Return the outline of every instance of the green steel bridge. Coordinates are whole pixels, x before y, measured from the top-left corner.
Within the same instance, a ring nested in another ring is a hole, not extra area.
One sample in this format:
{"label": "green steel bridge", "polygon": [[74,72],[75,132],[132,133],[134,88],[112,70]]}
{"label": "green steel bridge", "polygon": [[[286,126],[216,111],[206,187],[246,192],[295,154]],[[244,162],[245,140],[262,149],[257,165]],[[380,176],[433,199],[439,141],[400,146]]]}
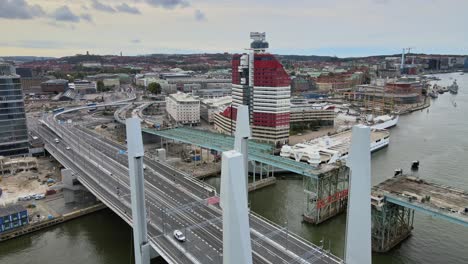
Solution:
{"label": "green steel bridge", "polygon": [[[227,135],[205,131],[181,127],[172,129],[162,130],[143,128],[143,132],[155,135],[177,141],[202,147],[204,148],[222,152],[234,149],[234,137]],[[318,178],[324,173],[337,167],[333,165],[323,165],[319,168],[315,168],[305,163],[299,162],[274,155],[274,147],[268,144],[256,142],[252,140],[249,140],[248,151],[248,157],[250,161],[254,161],[269,165],[273,167],[299,174],[316,179]]]}

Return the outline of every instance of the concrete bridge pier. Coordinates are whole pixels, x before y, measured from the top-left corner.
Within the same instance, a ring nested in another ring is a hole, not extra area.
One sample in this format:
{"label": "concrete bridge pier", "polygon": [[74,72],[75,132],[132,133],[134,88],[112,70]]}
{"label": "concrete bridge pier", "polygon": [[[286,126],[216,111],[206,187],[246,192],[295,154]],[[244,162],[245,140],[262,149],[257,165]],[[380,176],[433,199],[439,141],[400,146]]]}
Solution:
{"label": "concrete bridge pier", "polygon": [[96,202],[97,198],[82,185],[78,180],[76,174],[70,169],[61,169],[62,179],[62,183],[63,183],[62,187],[65,203],[83,203]]}
{"label": "concrete bridge pier", "polygon": [[160,254],[155,250],[151,247],[150,248],[150,259],[152,260],[156,258],[160,257]]}
{"label": "concrete bridge pier", "polygon": [[372,250],[375,252],[387,252],[410,236],[413,228],[414,216],[414,210],[406,207],[384,201],[384,197],[376,197],[372,196],[372,229],[371,233],[372,237]]}
{"label": "concrete bridge pier", "polygon": [[303,207],[303,217],[304,221],[314,224],[319,224],[336,215],[346,211],[348,198],[349,176],[349,169],[341,163],[338,167],[325,173],[320,174],[317,178],[303,177],[304,200]]}

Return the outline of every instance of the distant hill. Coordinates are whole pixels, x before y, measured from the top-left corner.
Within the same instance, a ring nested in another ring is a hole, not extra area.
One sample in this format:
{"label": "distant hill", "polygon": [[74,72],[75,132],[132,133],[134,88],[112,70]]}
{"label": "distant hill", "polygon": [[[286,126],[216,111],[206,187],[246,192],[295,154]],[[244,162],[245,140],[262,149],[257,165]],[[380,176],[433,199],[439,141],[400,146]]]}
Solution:
{"label": "distant hill", "polygon": [[2,59],[6,61],[26,62],[36,61],[40,61],[45,60],[56,59],[53,57],[47,57],[29,56],[2,56],[4,57],[0,57],[0,59]]}
{"label": "distant hill", "polygon": [[276,55],[281,59],[284,60],[299,61],[303,61],[322,62],[330,62],[338,61],[343,60],[337,57],[329,56],[306,55],[278,55],[280,54]]}

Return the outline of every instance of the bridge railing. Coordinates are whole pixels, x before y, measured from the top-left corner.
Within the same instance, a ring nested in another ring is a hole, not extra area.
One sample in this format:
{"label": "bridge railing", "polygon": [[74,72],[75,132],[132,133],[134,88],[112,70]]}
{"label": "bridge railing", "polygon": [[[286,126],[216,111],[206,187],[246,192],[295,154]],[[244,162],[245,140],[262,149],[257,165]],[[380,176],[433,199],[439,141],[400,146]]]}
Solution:
{"label": "bridge railing", "polygon": [[310,263],[302,261],[308,256],[311,256],[318,253],[334,261],[339,264],[342,260],[330,252],[325,252],[322,247],[316,245],[296,234],[292,232],[290,232],[287,228],[280,225],[256,213],[251,210],[250,214],[255,217],[270,225],[274,228],[279,230],[283,230],[283,233],[287,232],[288,239],[293,239],[303,244],[310,249],[304,248],[304,256],[300,256],[291,263]]}

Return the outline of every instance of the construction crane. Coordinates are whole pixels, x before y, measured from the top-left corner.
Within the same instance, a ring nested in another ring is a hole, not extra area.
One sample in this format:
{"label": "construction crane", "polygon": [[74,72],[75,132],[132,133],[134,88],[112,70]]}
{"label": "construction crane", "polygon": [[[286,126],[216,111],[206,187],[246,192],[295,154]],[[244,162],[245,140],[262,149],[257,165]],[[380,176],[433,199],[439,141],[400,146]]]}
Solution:
{"label": "construction crane", "polygon": [[[416,48],[414,47],[408,47],[407,49],[408,53],[406,54],[410,54],[412,49],[413,50]],[[410,64],[414,64],[414,60],[415,56],[414,55],[410,56],[412,57],[412,63]]]}
{"label": "construction crane", "polygon": [[[405,65],[405,56],[406,54],[410,54],[412,49],[415,49],[415,47],[406,47],[408,48],[404,48],[402,49],[402,53],[400,69],[403,70]],[[410,64],[414,64],[414,58],[415,56],[414,55],[410,57],[412,57],[412,63]],[[405,55],[405,51],[407,52]]]}

